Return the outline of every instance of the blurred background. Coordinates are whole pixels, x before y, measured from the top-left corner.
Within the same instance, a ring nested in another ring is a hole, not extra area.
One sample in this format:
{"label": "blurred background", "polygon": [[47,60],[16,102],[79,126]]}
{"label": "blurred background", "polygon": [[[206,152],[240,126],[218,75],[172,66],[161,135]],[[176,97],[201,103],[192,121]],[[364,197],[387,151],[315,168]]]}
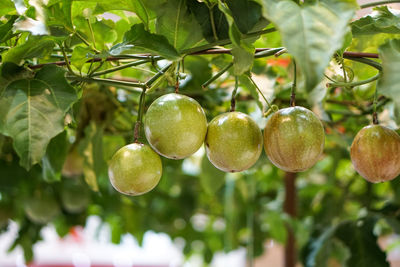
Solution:
{"label": "blurred background", "polygon": [[[287,262],[294,249],[298,249],[298,266],[321,266],[309,262],[324,258],[324,266],[339,267],[352,255],[359,257],[386,257],[392,266],[400,266],[400,226],[398,210],[400,203],[400,181],[374,185],[367,183],[352,169],[348,149],[357,131],[370,122],[370,116],[354,116],[347,114],[347,109],[336,102],[355,101],[362,104],[368,103],[377,85],[373,83],[356,89],[354,95],[340,90],[333,92],[314,93],[310,97],[299,89],[298,103],[311,109],[325,120],[327,136],[325,153],[320,161],[309,171],[296,175],[285,173],[270,164],[264,152],[254,167],[241,173],[229,174],[218,171],[208,161],[202,148],[190,158],[178,161],[163,159],[163,176],[161,182],[151,193],[137,198],[122,196],[110,186],[107,175],[107,162],[116,150],[130,141],[139,100],[139,93],[129,93],[114,87],[86,84],[82,99],[67,119],[72,126],[54,139],[49,146],[53,154],[65,154],[59,175],[45,171],[36,165],[29,172],[18,165],[18,158],[12,150],[12,142],[6,136],[0,136],[1,159],[0,164],[0,267],[199,267],[208,264],[213,267],[241,267],[253,264],[250,259],[255,258],[254,267],[281,267]],[[219,55],[208,59],[213,65],[199,57],[188,57],[185,63],[187,75],[181,85],[182,92],[196,99],[206,110],[208,120],[228,109],[233,83],[232,77],[224,75],[206,92],[199,90],[201,84],[230,60],[229,56]],[[280,106],[288,105],[293,66],[289,56],[256,61],[254,67],[254,79],[266,96],[275,98],[275,103]],[[237,109],[251,115],[263,129],[266,121],[261,112],[262,105],[248,85],[242,82]],[[108,38],[108,26],[112,24],[117,29],[126,29],[128,23],[136,19],[117,12],[101,15],[108,22],[97,26],[104,31],[104,39]],[[375,47],[384,41],[384,35],[372,38],[363,36],[348,49],[355,51],[377,52]],[[382,124],[395,128],[400,124],[393,117],[393,105],[384,102],[380,116]],[[122,70],[119,76],[145,80],[154,68]],[[360,71],[354,74],[357,79],[365,79],[375,74],[373,70],[358,63],[349,62],[348,66]],[[275,33],[256,42],[257,47],[277,47],[280,42],[279,34]],[[168,88],[163,91],[154,90],[146,99],[146,107],[158,96],[175,89],[165,80],[157,86]],[[378,247],[368,247],[368,251],[352,250],[352,240],[368,245],[377,243]],[[320,238],[332,228],[344,230],[342,234],[331,238]],[[373,8],[358,10],[357,17],[369,14]],[[295,184],[297,189],[289,196],[285,192]],[[156,67],[162,68],[166,62],[160,61]],[[393,8],[400,9],[400,4],[391,4]],[[65,148],[60,146],[62,142],[69,143]],[[330,71],[339,68],[332,65]],[[360,4],[374,1],[359,1]]]}

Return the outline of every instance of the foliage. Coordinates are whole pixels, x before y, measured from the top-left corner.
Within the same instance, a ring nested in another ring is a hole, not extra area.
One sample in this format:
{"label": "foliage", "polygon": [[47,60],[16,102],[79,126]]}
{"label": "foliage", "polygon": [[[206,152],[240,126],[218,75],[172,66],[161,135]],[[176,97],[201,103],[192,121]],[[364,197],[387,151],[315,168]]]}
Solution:
{"label": "foliage", "polygon": [[[119,242],[122,234],[131,233],[141,242],[145,231],[151,230],[168,233],[173,238],[184,237],[186,255],[201,254],[208,263],[214,252],[246,246],[256,256],[261,254],[268,238],[284,244],[287,239],[286,224],[294,229],[304,266],[326,266],[332,261],[348,266],[387,266],[384,252],[375,243],[380,235],[400,232],[398,211],[400,207],[399,180],[380,184],[369,184],[353,170],[349,157],[349,147],[356,133],[372,119],[374,91],[378,89],[377,106],[381,123],[396,128],[400,120],[400,91],[398,70],[400,66],[399,11],[384,7],[377,7],[373,14],[360,19],[353,18],[358,6],[354,0],[317,1],[267,0],[220,1],[212,0],[135,0],[85,1],[73,0],[21,1],[1,0],[0,8],[0,227],[5,232],[9,218],[20,224],[19,234],[10,250],[21,245],[28,261],[34,257],[32,247],[40,238],[41,220],[31,221],[24,208],[33,193],[51,197],[59,213],[52,221],[61,237],[72,227],[85,224],[87,216],[96,215],[111,226],[113,242]],[[239,82],[236,110],[249,114],[264,128],[266,120],[262,115],[270,107],[261,100],[259,89],[270,102],[282,108],[289,105],[294,69],[297,77],[296,104],[313,110],[323,122],[326,134],[324,155],[313,168],[297,175],[297,217],[293,218],[283,212],[284,173],[270,163],[264,153],[252,168],[241,173],[227,174],[214,168],[201,151],[194,156],[183,160],[163,159],[163,175],[158,186],[146,195],[134,197],[123,196],[113,189],[108,179],[107,164],[118,149],[134,141],[134,125],[137,120],[141,93],[146,90],[145,109],[159,96],[174,91],[178,81],[180,92],[196,99],[205,110],[208,120],[229,110],[235,75]],[[75,209],[65,203],[65,190],[71,180],[92,190],[81,199],[86,204]],[[348,51],[379,53],[379,59],[367,59],[363,53],[353,57]],[[252,78],[262,87],[256,88]],[[231,50],[212,50],[221,47]],[[381,70],[381,75],[371,80]]]}

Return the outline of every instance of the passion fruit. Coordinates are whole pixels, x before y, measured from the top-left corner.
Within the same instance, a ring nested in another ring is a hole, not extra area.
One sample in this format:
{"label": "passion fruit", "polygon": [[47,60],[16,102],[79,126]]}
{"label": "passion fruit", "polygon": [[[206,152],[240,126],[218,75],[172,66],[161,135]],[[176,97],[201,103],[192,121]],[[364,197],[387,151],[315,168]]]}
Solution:
{"label": "passion fruit", "polygon": [[264,148],[269,159],[274,165],[283,170],[289,172],[301,172],[306,170],[313,166],[318,160],[323,151],[325,138],[323,126],[321,122],[313,112],[303,107],[296,106],[279,110],[271,116],[266,125],[264,132]]}
{"label": "passion fruit", "polygon": [[219,169],[226,172],[239,172],[250,168],[258,159],[262,150],[262,134],[260,129],[254,120],[249,116],[240,112],[228,112],[220,115],[214,118],[209,124],[206,139],[205,141],[207,157],[214,166]]}
{"label": "passion fruit", "polygon": [[358,173],[368,181],[374,183],[382,182],[391,180],[397,177],[400,173],[400,136],[395,131],[380,125],[371,125],[365,127],[359,131],[352,143],[350,151],[351,159],[354,167]]}
{"label": "passion fruit", "polygon": [[148,109],[145,117],[144,128],[146,137],[150,145],[156,152],[165,157],[172,159],[181,159],[189,156],[196,152],[202,145],[207,131],[207,121],[202,107],[192,98],[179,94],[171,93],[160,97],[153,102]]}
{"label": "passion fruit", "polygon": [[61,201],[65,210],[71,213],[79,213],[85,210],[89,204],[90,200],[90,192],[87,186],[79,179],[64,179],[62,184],[61,195]]}
{"label": "passion fruit", "polygon": [[60,210],[59,206],[54,196],[50,192],[44,191],[36,191],[31,197],[26,200],[24,208],[25,213],[30,220],[35,223],[40,224],[47,224],[59,214]]}
{"label": "passion fruit", "polygon": [[154,188],[158,184],[162,174],[162,164],[159,155],[152,150],[149,146],[137,143],[133,143],[125,146],[120,149],[115,153],[110,162],[108,172],[110,181],[114,188],[121,193],[133,196],[140,195],[148,192]]}

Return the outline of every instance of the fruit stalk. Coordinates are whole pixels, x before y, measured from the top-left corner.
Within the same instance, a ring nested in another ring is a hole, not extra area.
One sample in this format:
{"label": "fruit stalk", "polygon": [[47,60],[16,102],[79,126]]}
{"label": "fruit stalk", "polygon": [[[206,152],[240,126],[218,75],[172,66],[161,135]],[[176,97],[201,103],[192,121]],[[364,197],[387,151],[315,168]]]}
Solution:
{"label": "fruit stalk", "polygon": [[378,95],[378,89],[376,86],[375,90],[373,104],[373,124],[377,125],[378,124],[379,124],[377,112]]}
{"label": "fruit stalk", "polygon": [[145,102],[145,96],[146,88],[143,88],[140,97],[139,102],[138,115],[137,120],[135,124],[134,133],[134,142],[139,144],[140,132],[142,121],[143,113]]}
{"label": "fruit stalk", "polygon": [[291,95],[290,102],[290,106],[293,107],[296,105],[295,102],[296,93],[295,95],[297,84],[297,71],[296,64],[295,60],[293,60],[294,74],[294,78],[293,83],[291,89]]}
{"label": "fruit stalk", "polygon": [[232,93],[231,101],[231,105],[230,112],[231,112],[235,111],[236,105],[236,96],[238,88],[238,78],[239,77],[235,76],[235,87]]}

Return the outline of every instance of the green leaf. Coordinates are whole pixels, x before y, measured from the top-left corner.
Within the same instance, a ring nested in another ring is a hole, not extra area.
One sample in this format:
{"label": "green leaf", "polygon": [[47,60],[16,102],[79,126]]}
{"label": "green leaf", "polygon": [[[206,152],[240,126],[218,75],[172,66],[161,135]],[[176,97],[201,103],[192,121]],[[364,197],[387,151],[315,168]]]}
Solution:
{"label": "green leaf", "polygon": [[92,53],[92,51],[89,47],[85,46],[78,46],[76,47],[75,47],[72,53],[71,59],[71,64],[77,68],[79,70],[81,70],[84,65],[88,60],[88,55]]}
{"label": "green leaf", "polygon": [[256,87],[254,85],[251,81],[248,75],[245,74],[240,76],[239,77],[240,86],[244,89],[249,92],[252,97],[253,97],[261,111],[263,111],[263,105],[261,101],[259,99],[259,94]]}
{"label": "green leaf", "polygon": [[42,57],[51,53],[55,44],[52,38],[48,36],[30,36],[28,40],[22,44],[14,47],[7,51],[3,56],[3,62],[13,62],[19,65],[23,59],[33,58],[38,57],[38,58]]}
{"label": "green leaf", "polygon": [[379,33],[400,34],[400,14],[398,13],[396,14],[392,13],[390,9],[386,6],[381,6],[383,7],[378,7],[374,8],[374,14],[363,17],[351,23],[352,31],[353,35],[357,37],[361,35],[371,35]]}
{"label": "green leaf", "polygon": [[2,0],[0,3],[0,17],[2,17],[4,15],[11,13],[13,11],[15,11],[15,7],[13,2],[10,0]]}
{"label": "green leaf", "polygon": [[133,0],[131,2],[133,6],[134,11],[136,14],[141,20],[145,26],[146,29],[150,28],[149,27],[149,23],[150,17],[149,12],[146,7],[143,1],[144,0]]}
{"label": "green leaf", "polygon": [[72,104],[77,98],[75,90],[67,82],[64,77],[64,70],[55,66],[46,66],[39,71],[33,79],[22,79],[14,81],[5,88],[0,89],[0,132],[13,138],[14,142],[13,144],[16,151],[20,158],[20,163],[24,168],[29,169],[41,160],[45,153],[47,145],[52,138],[64,130],[64,116],[66,112]]}
{"label": "green leaf", "polygon": [[143,24],[134,24],[129,31],[125,33],[124,39],[124,43],[113,47],[109,52],[113,55],[119,54],[125,50],[132,49],[140,51],[147,52],[165,57],[166,59],[175,60],[179,60],[180,56],[177,51],[168,41],[164,36],[156,34],[151,33],[146,31]]}
{"label": "green leaf", "polygon": [[245,34],[253,30],[254,26],[258,23],[262,16],[262,9],[261,5],[256,2],[249,0],[243,0],[239,1],[235,0],[226,0],[225,2],[228,6],[231,12],[232,17],[236,25],[241,33]]}
{"label": "green leaf", "polygon": [[290,54],[293,55],[304,74],[306,79],[306,90],[310,91],[322,80],[326,66],[327,67],[334,52],[342,47],[343,40],[348,28],[348,21],[353,17],[355,9],[357,5],[354,1],[337,0],[333,1],[319,1],[314,4],[305,4],[301,7],[292,1],[288,0],[279,1],[277,0],[263,0],[265,5],[264,14],[270,21],[272,21],[281,33],[283,45],[287,48]]}
{"label": "green leaf", "polygon": [[[187,3],[190,10],[194,15],[195,18],[200,25],[202,32],[203,36],[208,42],[212,42],[216,41],[216,37],[218,40],[230,38],[228,33],[229,29],[229,25],[225,17],[224,13],[219,10],[218,5],[214,5],[211,9],[204,3],[199,2],[196,0],[187,0]],[[212,19],[214,20],[214,25],[216,34],[215,38],[212,25]]]}
{"label": "green leaf", "polygon": [[351,255],[347,262],[346,266],[368,267],[372,266],[377,267],[388,267],[389,265],[386,259],[386,255],[379,247],[377,243],[377,237],[372,233],[376,222],[376,218],[366,218],[366,219],[341,223],[337,228],[335,232],[335,237],[341,240],[351,252]]}
{"label": "green leaf", "polygon": [[204,156],[201,163],[201,172],[199,176],[200,180],[200,183],[204,189],[208,194],[213,195],[221,188],[225,181],[225,172],[221,171],[211,164],[206,156]]}
{"label": "green leaf", "polygon": [[47,148],[45,156],[42,159],[42,167],[43,179],[48,182],[61,181],[61,171],[63,167],[65,159],[66,159],[68,151],[68,146],[67,133],[68,132],[64,131],[58,135],[51,140]]}
{"label": "green leaf", "polygon": [[378,92],[390,98],[394,101],[397,108],[400,108],[400,86],[399,88],[400,80],[399,72],[400,66],[400,39],[394,39],[386,42],[386,43],[379,47],[379,55],[382,61],[382,75],[378,83]]}
{"label": "green leaf", "polygon": [[333,258],[343,266],[345,265],[345,261],[349,258],[349,249],[344,246],[342,242],[334,237],[336,227],[331,227],[326,230],[323,234],[311,243],[310,247],[311,251],[307,256],[305,264],[306,267],[310,267],[329,266],[329,260]]}
{"label": "green leaf", "polygon": [[15,21],[18,17],[19,16],[14,15],[9,18],[6,23],[0,25],[0,43],[2,43],[6,41],[12,37],[13,33],[12,29]]}
{"label": "green leaf", "polygon": [[92,122],[85,129],[85,137],[83,141],[79,144],[79,152],[84,158],[83,171],[86,183],[90,186],[93,191],[99,191],[98,182],[98,178],[103,177],[107,169],[107,165],[103,157],[103,143],[102,139],[103,135],[103,128],[99,126]]}
{"label": "green leaf", "polygon": [[189,11],[186,4],[186,0],[169,0],[159,7],[160,12],[156,22],[156,27],[157,33],[165,36],[172,45],[174,47],[179,51],[180,51],[186,48],[189,48],[197,43],[203,39],[200,26],[195,19],[193,15]]}

